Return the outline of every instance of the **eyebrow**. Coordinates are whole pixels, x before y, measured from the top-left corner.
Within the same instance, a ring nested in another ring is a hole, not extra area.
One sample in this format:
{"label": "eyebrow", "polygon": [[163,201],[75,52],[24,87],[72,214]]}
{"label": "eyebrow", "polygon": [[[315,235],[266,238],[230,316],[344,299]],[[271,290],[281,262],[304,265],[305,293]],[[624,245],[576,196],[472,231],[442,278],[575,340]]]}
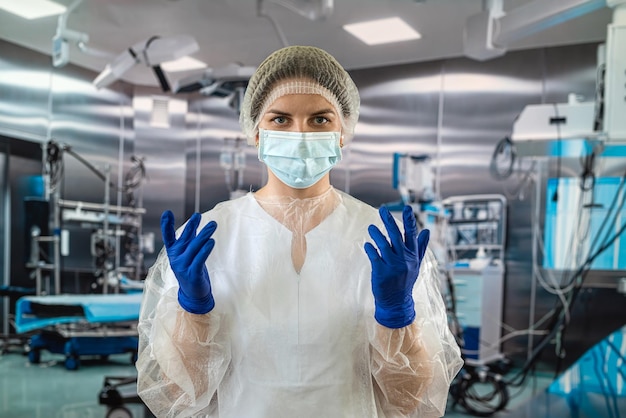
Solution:
{"label": "eyebrow", "polygon": [[333,114],[337,113],[331,108],[327,108],[329,109],[323,109],[319,111],[314,113],[313,115]]}
{"label": "eyebrow", "polygon": [[[292,114],[288,112],[276,109],[270,109],[265,113],[267,114],[271,113],[272,114],[286,116],[292,116]],[[331,108],[327,108],[329,109],[322,109],[313,113],[312,116],[322,115],[329,114],[333,114],[337,113]]]}

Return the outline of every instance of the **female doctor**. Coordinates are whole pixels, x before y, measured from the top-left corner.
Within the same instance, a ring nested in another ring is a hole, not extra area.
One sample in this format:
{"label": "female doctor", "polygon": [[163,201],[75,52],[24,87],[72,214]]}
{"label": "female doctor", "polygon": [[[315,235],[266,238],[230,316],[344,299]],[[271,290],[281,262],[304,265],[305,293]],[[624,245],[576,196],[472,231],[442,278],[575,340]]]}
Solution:
{"label": "female doctor", "polygon": [[257,146],[259,159],[269,168],[267,185],[238,199],[221,203],[206,213],[194,215],[175,232],[172,212],[164,212],[161,223],[164,247],[146,279],[139,324],[138,394],[157,417],[281,418],[306,417],[439,417],[444,414],[449,385],[461,366],[460,352],[447,326],[444,304],[438,289],[437,266],[427,247],[429,230],[418,232],[412,210],[405,208],[401,224],[384,208],[378,210],[330,186],[329,171],[342,157],[341,149],[352,137],[359,110],[359,95],[351,78],[332,56],[316,47],[292,46],[275,51],[260,65],[248,84],[239,120],[250,144]]}

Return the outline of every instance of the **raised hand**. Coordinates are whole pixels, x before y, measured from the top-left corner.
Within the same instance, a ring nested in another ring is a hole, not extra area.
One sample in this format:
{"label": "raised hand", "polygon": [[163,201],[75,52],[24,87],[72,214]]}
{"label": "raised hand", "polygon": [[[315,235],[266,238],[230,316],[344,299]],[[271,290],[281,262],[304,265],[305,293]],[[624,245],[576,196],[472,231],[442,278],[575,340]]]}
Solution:
{"label": "raised hand", "polygon": [[420,266],[428,244],[430,233],[427,229],[421,231],[418,236],[416,221],[411,207],[407,205],[403,209],[404,238],[402,235],[392,215],[386,207],[380,207],[379,213],[388,234],[389,241],[377,226],[369,225],[368,231],[376,246],[368,242],[364,247],[372,265],[372,290],[375,302],[375,318],[380,324],[390,328],[402,328],[412,323],[415,317],[414,301],[412,295],[413,287],[418,277]]}
{"label": "raised hand", "polygon": [[168,210],[163,213],[161,219],[161,228],[163,241],[166,249],[171,267],[179,283],[178,301],[182,308],[191,313],[198,314],[204,314],[212,310],[215,304],[212,293],[210,280],[205,263],[216,242],[211,238],[217,227],[217,223],[213,221],[209,222],[196,236],[196,232],[202,216],[197,212],[192,215],[179,238],[176,239],[174,226],[175,222],[173,213]]}

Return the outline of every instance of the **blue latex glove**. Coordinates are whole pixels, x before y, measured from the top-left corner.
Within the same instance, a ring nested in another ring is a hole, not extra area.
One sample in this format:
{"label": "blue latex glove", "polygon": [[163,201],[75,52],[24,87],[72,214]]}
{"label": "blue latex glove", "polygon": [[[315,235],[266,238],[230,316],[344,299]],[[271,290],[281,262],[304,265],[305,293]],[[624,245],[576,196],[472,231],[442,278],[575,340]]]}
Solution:
{"label": "blue latex glove", "polygon": [[163,240],[169,259],[170,265],[179,283],[178,301],[182,308],[191,313],[198,314],[204,314],[212,310],[215,304],[211,289],[211,284],[205,262],[216,243],[211,237],[217,227],[217,223],[213,221],[209,222],[196,236],[196,232],[202,216],[197,212],[191,216],[180,237],[176,239],[174,226],[175,222],[173,213],[169,210],[164,212],[161,218],[161,227]]}
{"label": "blue latex glove", "polygon": [[368,231],[379,250],[370,243],[366,243],[364,248],[372,264],[372,287],[375,303],[375,318],[380,324],[389,328],[402,328],[412,323],[415,317],[414,301],[412,295],[413,288],[418,276],[421,262],[424,256],[429,239],[430,232],[426,229],[422,230],[418,237],[415,217],[411,206],[405,206],[403,211],[404,239],[392,215],[386,207],[380,207],[379,213],[391,242],[390,243],[377,226],[370,225]]}

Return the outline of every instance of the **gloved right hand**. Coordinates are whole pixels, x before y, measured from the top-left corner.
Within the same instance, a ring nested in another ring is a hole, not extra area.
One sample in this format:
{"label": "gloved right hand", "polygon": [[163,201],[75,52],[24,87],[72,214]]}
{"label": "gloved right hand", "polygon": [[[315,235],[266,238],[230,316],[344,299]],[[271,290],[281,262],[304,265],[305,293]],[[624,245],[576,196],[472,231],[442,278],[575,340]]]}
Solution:
{"label": "gloved right hand", "polygon": [[213,221],[209,222],[196,236],[196,232],[202,216],[197,212],[191,216],[180,237],[176,239],[174,227],[175,223],[173,213],[168,210],[163,213],[161,219],[161,228],[163,241],[166,249],[171,267],[179,283],[178,301],[182,308],[191,313],[198,314],[205,314],[212,310],[215,304],[211,289],[211,284],[205,262],[216,243],[211,237],[217,227],[217,223]]}
{"label": "gloved right hand", "polygon": [[402,328],[412,323],[415,317],[414,301],[412,295],[412,291],[420,270],[420,266],[425,254],[430,234],[429,230],[423,229],[418,236],[416,221],[412,208],[407,205],[403,211],[404,237],[401,233],[393,217],[387,208],[383,206],[379,209],[379,213],[389,236],[389,242],[376,225],[370,225],[368,231],[378,248],[369,242],[365,244],[365,250],[372,264],[371,281],[375,304],[375,311],[374,316],[378,323],[389,328]]}

